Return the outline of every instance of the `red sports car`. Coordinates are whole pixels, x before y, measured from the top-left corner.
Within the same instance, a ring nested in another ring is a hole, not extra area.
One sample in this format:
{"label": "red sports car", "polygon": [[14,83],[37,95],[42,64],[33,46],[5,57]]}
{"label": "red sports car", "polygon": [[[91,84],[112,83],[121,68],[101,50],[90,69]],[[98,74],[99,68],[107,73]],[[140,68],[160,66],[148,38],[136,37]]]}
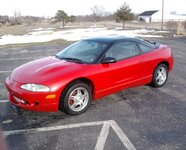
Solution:
{"label": "red sports car", "polygon": [[168,78],[168,74],[173,68],[174,59],[171,50],[168,46],[153,42],[137,38],[121,37],[101,37],[99,38],[94,38],[82,40],[79,41],[66,48],[54,56],[44,58],[27,63],[17,68],[12,72],[11,76],[6,78],[6,86],[8,90],[8,98],[12,104],[25,109],[37,111],[56,111],[59,109],[70,115],[76,115],[84,112],[90,106],[91,101],[113,93],[126,88],[152,83],[150,84],[156,87],[160,87],[164,85]]}

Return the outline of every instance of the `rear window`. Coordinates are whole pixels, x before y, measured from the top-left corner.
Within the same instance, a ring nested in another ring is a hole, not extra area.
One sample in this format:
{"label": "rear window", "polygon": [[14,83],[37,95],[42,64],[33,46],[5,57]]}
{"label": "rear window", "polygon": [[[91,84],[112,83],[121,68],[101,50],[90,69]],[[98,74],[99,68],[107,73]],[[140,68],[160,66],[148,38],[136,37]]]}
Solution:
{"label": "rear window", "polygon": [[143,53],[149,52],[155,49],[159,48],[160,44],[155,42],[150,41],[141,39],[141,40],[139,44],[140,47]]}

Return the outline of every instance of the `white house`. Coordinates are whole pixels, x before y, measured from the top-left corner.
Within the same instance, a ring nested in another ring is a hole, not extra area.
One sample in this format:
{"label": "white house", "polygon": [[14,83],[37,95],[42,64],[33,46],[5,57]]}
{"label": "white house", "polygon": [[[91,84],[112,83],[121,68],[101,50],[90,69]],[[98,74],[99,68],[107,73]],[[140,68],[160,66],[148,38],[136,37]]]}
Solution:
{"label": "white house", "polygon": [[157,10],[153,10],[149,11],[145,11],[142,13],[138,15],[138,20],[141,21],[148,22],[152,22],[152,16],[157,12],[159,11]]}
{"label": "white house", "polygon": [[[138,15],[138,19],[139,21],[150,22],[161,22],[162,16],[162,11],[156,10],[152,10],[150,11],[145,11],[142,13]],[[186,21],[186,16],[184,15],[182,15],[172,14],[168,12],[164,12],[164,19],[165,23],[167,21]]]}

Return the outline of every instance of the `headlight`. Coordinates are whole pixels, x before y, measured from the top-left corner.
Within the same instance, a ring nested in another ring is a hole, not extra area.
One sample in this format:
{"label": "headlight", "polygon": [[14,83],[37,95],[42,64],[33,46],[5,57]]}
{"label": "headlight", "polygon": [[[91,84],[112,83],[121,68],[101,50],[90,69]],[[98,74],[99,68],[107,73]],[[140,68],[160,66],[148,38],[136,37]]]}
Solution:
{"label": "headlight", "polygon": [[49,92],[50,90],[50,88],[46,86],[42,85],[34,84],[25,84],[21,86],[22,89],[34,92]]}

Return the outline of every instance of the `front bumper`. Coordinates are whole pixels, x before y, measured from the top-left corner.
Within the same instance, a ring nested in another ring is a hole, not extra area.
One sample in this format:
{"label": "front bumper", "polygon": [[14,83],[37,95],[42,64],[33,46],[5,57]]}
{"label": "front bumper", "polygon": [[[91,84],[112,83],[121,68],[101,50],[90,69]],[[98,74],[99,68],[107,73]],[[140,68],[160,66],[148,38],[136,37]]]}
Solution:
{"label": "front bumper", "polygon": [[[57,92],[32,92],[24,90],[20,88],[21,84],[16,81],[12,79],[8,79],[10,78],[8,77],[5,82],[6,87],[8,91],[7,95],[10,102],[12,104],[24,109],[29,110],[43,112],[53,112],[58,111],[59,102],[60,96]],[[50,94],[56,95],[55,98],[49,98],[51,99],[45,98],[49,95],[52,95]]]}

